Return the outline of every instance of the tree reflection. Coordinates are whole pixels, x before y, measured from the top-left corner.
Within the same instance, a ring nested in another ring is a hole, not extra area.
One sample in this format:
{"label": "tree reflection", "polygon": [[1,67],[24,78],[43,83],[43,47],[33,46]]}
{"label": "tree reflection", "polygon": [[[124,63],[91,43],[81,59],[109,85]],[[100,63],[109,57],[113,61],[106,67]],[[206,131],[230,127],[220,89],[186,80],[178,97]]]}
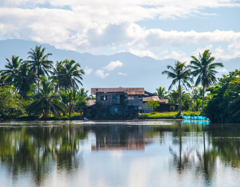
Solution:
{"label": "tree reflection", "polygon": [[205,132],[203,132],[203,152],[201,152],[198,150],[196,150],[197,154],[198,161],[196,167],[196,175],[203,175],[205,181],[207,185],[210,185],[212,180],[213,174],[215,170],[216,162],[216,153],[211,149],[207,149],[206,146],[206,141]]}
{"label": "tree reflection", "polygon": [[232,167],[240,168],[240,141],[239,136],[240,128],[239,124],[216,124],[216,125],[209,128],[209,134],[211,135],[211,139],[213,148],[212,148],[224,165],[229,165]]}
{"label": "tree reflection", "polygon": [[[174,152],[172,148],[170,146],[169,149],[170,153],[173,155],[174,159],[174,164],[179,172],[180,174],[185,168],[189,168],[191,165],[190,158],[190,154],[192,150],[187,150],[187,151],[183,153],[182,142],[182,126],[181,121],[178,121],[176,122],[177,128],[174,132],[173,130],[173,135],[178,136],[178,140],[177,142],[179,145],[179,152],[178,154]],[[176,135],[176,130],[179,133],[177,134]],[[188,130],[186,127],[185,125],[185,129]]]}
{"label": "tree reflection", "polygon": [[80,140],[85,138],[87,134],[82,127],[75,128],[70,126],[56,127],[48,126],[46,127],[20,127],[16,128],[12,127],[8,128],[0,128],[0,159],[1,163],[5,165],[10,175],[12,175],[13,179],[17,179],[19,175],[23,172],[27,173],[29,172],[33,175],[36,185],[40,185],[44,178],[49,172],[53,170],[54,165],[57,164],[57,168],[60,170],[64,169],[68,171],[78,167],[78,159],[76,154],[79,150],[80,144]]}
{"label": "tree reflection", "polygon": [[[173,164],[177,169],[177,170],[180,174],[184,171],[188,171],[186,170],[192,171],[196,173],[196,177],[201,176],[203,177],[205,182],[207,185],[211,184],[212,177],[215,170],[216,160],[216,154],[211,145],[210,144],[210,136],[206,144],[206,137],[205,126],[197,125],[184,125],[180,122],[176,122],[178,128],[173,131],[173,137],[178,137],[178,140],[174,139],[174,143],[180,144],[179,145],[179,150],[177,155],[177,153],[173,151],[172,147],[169,147],[169,151],[173,156]],[[197,139],[193,144],[189,145],[188,146],[187,141],[185,146],[186,148],[184,152],[183,150],[183,144],[182,137],[183,139],[183,134],[188,137],[190,136],[187,132],[191,132],[191,137],[194,133],[198,137],[200,132],[203,136],[202,141],[202,147],[200,143],[200,146]]]}

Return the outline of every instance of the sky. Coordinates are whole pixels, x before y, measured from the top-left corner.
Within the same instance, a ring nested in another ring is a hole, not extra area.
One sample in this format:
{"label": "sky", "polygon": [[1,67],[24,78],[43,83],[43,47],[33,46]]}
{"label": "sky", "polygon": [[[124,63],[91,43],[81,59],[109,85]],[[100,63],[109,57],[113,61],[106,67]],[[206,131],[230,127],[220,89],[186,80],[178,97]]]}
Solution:
{"label": "sky", "polygon": [[110,55],[121,52],[130,52],[141,57],[148,56],[159,60],[172,58],[182,61],[189,61],[191,55],[197,55],[205,49],[209,49],[216,58],[227,60],[240,57],[240,26],[239,22],[240,14],[240,0],[150,0],[146,1],[140,0],[123,0],[119,1],[113,0],[25,0],[0,0],[0,40],[11,39],[21,39],[50,44],[59,49],[64,49],[77,51],[82,53],[87,52],[97,55]]}

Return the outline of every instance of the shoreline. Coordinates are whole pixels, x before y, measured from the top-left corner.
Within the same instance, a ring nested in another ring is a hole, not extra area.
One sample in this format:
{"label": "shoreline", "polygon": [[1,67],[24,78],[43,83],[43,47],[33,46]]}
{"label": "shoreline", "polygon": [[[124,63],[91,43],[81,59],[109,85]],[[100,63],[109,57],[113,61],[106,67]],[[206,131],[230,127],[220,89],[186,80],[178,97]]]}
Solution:
{"label": "shoreline", "polygon": [[3,122],[22,122],[27,121],[25,122],[32,121],[39,122],[56,121],[82,121],[86,122],[91,121],[131,121],[148,120],[185,120],[182,118],[174,118],[168,117],[170,118],[140,118],[124,119],[91,119],[87,120],[79,119],[34,119],[30,120],[22,119],[24,120],[20,119],[8,119],[4,120],[0,119],[0,123]]}

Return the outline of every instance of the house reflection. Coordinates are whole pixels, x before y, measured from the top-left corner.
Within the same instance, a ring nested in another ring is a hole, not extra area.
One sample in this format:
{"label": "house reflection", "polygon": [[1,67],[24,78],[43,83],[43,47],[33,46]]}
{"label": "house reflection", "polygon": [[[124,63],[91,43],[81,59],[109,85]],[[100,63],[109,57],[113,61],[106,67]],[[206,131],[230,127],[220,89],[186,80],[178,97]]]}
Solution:
{"label": "house reflection", "polygon": [[149,143],[149,142],[146,138],[145,134],[146,130],[143,126],[134,126],[136,125],[130,126],[115,125],[113,126],[105,126],[101,128],[96,128],[95,132],[96,136],[96,144],[91,146],[91,150],[93,151],[100,150],[145,150],[145,144]]}

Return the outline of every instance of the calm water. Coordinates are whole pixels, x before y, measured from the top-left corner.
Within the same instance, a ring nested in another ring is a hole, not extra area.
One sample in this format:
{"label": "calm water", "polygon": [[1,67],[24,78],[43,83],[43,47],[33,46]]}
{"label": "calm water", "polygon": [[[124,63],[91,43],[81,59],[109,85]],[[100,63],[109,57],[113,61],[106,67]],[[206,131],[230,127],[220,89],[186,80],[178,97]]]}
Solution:
{"label": "calm water", "polygon": [[59,187],[63,186],[100,187],[115,187],[119,186],[126,187],[183,186],[240,186],[240,124],[227,124],[223,125],[219,124],[193,123],[189,121],[151,121],[129,122],[89,122],[85,123],[77,121],[67,122],[42,122],[0,123],[0,186],[6,187],[11,186],[29,187],[36,186],[44,186]]}

